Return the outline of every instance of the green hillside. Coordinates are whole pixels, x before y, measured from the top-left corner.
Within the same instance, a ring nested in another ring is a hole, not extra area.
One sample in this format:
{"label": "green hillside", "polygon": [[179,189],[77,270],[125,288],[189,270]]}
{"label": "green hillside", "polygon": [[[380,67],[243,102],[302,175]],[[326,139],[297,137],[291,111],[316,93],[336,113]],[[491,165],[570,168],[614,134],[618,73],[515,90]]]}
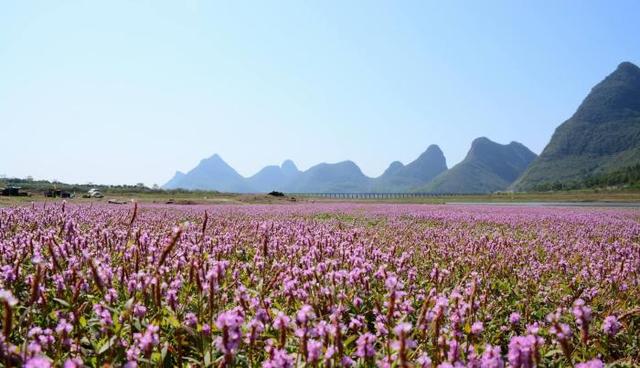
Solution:
{"label": "green hillside", "polygon": [[541,154],[524,174],[514,185],[515,189],[525,191],[560,183],[569,183],[583,180],[589,177],[602,175],[640,163],[640,68],[631,63],[626,62],[619,65],[615,71],[594,87],[573,116],[557,128],[550,141]]}
{"label": "green hillside", "polygon": [[510,185],[518,178],[535,158],[535,154],[522,144],[514,142],[504,146],[483,137],[474,140],[468,153],[464,160],[449,170],[439,175],[429,184],[424,189],[429,192],[438,193],[489,193],[506,189]]}

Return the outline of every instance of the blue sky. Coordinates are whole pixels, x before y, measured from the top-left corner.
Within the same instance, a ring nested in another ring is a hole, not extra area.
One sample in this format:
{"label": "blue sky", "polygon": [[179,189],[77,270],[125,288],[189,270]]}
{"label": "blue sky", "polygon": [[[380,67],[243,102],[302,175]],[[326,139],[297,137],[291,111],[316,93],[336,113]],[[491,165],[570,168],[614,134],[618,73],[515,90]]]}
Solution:
{"label": "blue sky", "polygon": [[462,159],[474,137],[485,136],[504,144],[516,139],[539,154],[557,126],[571,115],[592,87],[624,60],[640,64],[640,1],[237,1],[231,2],[181,1],[12,1],[0,3],[0,174],[79,182],[164,184],[176,170],[188,171],[205,157],[218,153],[244,176],[290,157],[302,170],[320,162],[355,161],[367,175],[378,176],[394,159],[409,163],[434,142],[442,147],[450,167]]}

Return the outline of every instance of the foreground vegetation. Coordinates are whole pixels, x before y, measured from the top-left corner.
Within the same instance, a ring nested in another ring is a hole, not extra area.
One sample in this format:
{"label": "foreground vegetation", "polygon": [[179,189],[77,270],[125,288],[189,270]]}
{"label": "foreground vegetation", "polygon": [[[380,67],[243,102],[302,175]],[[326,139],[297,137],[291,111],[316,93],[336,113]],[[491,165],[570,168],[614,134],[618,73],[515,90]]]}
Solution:
{"label": "foreground vegetation", "polygon": [[568,366],[587,367],[640,365],[640,265],[638,212],[633,211],[395,205],[311,204],[280,206],[109,206],[98,204],[39,203],[34,205],[0,209],[0,309],[3,315],[0,360],[6,366],[46,367],[52,364],[68,366],[204,366],[291,367],[295,366],[496,367]]}

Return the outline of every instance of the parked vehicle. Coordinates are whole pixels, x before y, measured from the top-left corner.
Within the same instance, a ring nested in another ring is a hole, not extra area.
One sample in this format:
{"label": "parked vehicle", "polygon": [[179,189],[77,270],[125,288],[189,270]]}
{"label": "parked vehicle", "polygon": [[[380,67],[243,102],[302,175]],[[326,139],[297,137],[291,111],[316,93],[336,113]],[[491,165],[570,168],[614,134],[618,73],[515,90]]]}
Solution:
{"label": "parked vehicle", "polygon": [[93,188],[89,190],[87,194],[88,194],[89,198],[103,198],[104,196],[100,191],[94,188]]}
{"label": "parked vehicle", "polygon": [[58,189],[49,189],[43,194],[47,197],[52,198],[73,198],[75,197],[75,193],[73,193],[65,191]]}
{"label": "parked vehicle", "polygon": [[0,195],[5,196],[29,196],[29,193],[25,192],[22,192],[20,187],[9,186],[11,187],[2,188],[0,192]]}

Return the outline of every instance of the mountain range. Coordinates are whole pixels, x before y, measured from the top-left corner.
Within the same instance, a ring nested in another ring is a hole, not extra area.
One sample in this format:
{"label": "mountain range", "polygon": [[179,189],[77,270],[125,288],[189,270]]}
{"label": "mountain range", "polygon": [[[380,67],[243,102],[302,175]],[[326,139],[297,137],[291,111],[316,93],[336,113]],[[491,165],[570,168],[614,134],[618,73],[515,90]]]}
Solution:
{"label": "mountain range", "polygon": [[397,161],[391,163],[381,176],[373,178],[366,176],[354,162],[322,163],[301,172],[290,159],[277,166],[267,166],[251,177],[243,177],[216,154],[202,161],[188,173],[178,172],[162,187],[166,189],[213,190],[228,192],[268,192],[273,190],[292,193],[313,192],[347,193],[352,192],[420,192],[443,193],[488,193],[506,190],[529,191],[547,187],[551,183],[576,182],[592,176],[627,170],[640,164],[640,67],[626,61],[592,89],[573,116],[558,127],[539,157],[521,143],[498,144],[482,136],[474,140],[464,160],[448,169],[444,154],[437,145],[431,145],[415,160],[405,165]]}
{"label": "mountain range", "polygon": [[[366,192],[415,192],[419,191],[440,192],[488,192],[506,189],[524,170],[536,155],[519,143],[513,142],[508,145],[501,145],[483,137],[474,141],[468,154],[464,161],[448,170],[444,154],[437,145],[431,145],[415,160],[405,165],[397,161],[392,162],[380,177],[373,178],[366,176],[353,161],[345,161],[334,163],[321,163],[312,167],[305,171],[300,171],[291,160],[286,160],[279,166],[267,166],[254,175],[244,178],[230,166],[217,154],[203,160],[193,169],[187,173],[177,172],[172,179],[162,187],[165,189],[212,190],[237,193],[278,191],[294,193],[322,192],[341,193]],[[464,180],[464,185],[457,185],[458,179]]]}

